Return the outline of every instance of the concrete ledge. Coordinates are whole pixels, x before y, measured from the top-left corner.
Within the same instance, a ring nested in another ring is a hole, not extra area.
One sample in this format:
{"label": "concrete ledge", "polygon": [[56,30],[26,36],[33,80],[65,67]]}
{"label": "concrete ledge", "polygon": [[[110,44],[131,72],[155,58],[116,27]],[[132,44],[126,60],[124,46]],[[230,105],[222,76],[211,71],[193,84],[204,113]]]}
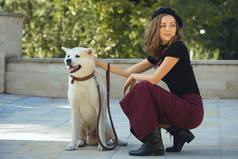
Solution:
{"label": "concrete ledge", "polygon": [[192,64],[196,65],[194,64],[205,65],[238,65],[238,60],[194,60],[193,59]]}
{"label": "concrete ledge", "polygon": [[[68,74],[65,66],[63,58],[51,58],[47,59],[33,58],[7,58],[6,63],[6,74],[5,72],[6,80],[6,92],[16,94],[29,95],[49,97],[66,97],[67,95]],[[213,98],[238,99],[238,60],[199,60],[197,61],[192,61],[193,68],[197,79],[201,94],[203,98]],[[111,74],[111,98],[122,98],[122,87],[126,79],[126,78]],[[126,66],[130,66],[142,60],[143,59],[101,59],[114,64]],[[96,69],[105,85],[105,71],[99,68]],[[165,83],[161,81],[158,85],[168,90],[168,89]],[[155,70],[152,69],[144,73],[151,73]]]}
{"label": "concrete ledge", "polygon": [[[8,58],[7,61],[9,63],[30,63],[34,62],[41,63],[62,63],[64,62],[64,58]],[[117,64],[133,64],[141,61],[143,59],[100,59],[102,60],[110,63]]]}
{"label": "concrete ledge", "polygon": [[[64,60],[64,58],[9,58],[8,57],[7,62],[12,63],[30,63],[34,62],[41,63],[62,63]],[[199,64],[200,65],[238,65],[238,60],[194,60],[190,62],[195,65]],[[143,60],[144,59],[111,59],[103,58],[105,59],[100,59],[102,60],[110,63],[117,64],[132,64],[137,63]]]}
{"label": "concrete ledge", "polygon": [[62,58],[8,58],[6,59],[7,63],[63,63],[64,61],[64,59]]}
{"label": "concrete ledge", "polygon": [[6,16],[19,17],[24,17],[24,15],[22,14],[13,13],[9,12],[0,12],[0,16]]}

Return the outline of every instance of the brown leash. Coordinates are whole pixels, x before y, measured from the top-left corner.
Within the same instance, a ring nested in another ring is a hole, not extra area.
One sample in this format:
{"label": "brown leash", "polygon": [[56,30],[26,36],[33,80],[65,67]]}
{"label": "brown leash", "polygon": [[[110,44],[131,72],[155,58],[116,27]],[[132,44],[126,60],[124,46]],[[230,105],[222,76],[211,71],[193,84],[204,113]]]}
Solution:
{"label": "brown leash", "polygon": [[110,63],[107,63],[106,79],[107,89],[107,104],[109,117],[112,128],[115,138],[115,142],[113,146],[111,147],[110,147],[103,145],[99,136],[99,123],[101,112],[102,107],[101,102],[101,96],[99,86],[97,82],[97,81],[96,79],[98,93],[99,99],[99,109],[97,121],[97,125],[96,132],[99,144],[103,147],[104,150],[111,150],[115,149],[115,148],[118,144],[118,139],[114,126],[111,115],[110,110],[110,104],[109,100],[110,96],[109,94],[110,90]]}

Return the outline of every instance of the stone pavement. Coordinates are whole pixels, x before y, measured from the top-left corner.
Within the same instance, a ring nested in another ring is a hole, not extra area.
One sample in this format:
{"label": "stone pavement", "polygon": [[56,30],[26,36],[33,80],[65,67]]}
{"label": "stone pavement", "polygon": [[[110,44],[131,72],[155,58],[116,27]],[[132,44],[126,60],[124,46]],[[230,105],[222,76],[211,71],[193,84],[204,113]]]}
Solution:
{"label": "stone pavement", "polygon": [[[123,113],[118,103],[120,99],[111,99],[111,112],[118,135],[129,142],[128,146],[124,147],[118,147],[112,151],[106,151],[100,152],[97,150],[97,146],[88,146],[75,151],[68,152],[63,151],[69,140],[69,130],[70,108],[66,99],[58,98],[47,98],[5,94],[0,94],[0,159],[75,159],[126,159],[137,158],[128,155],[128,150],[139,147],[141,143],[130,134],[128,120]],[[178,153],[167,153],[163,156],[146,157],[146,158],[177,159],[205,159],[238,159],[238,99],[235,100],[207,99],[204,100],[205,112],[205,117],[203,122],[200,127],[192,130],[196,137],[190,144],[186,144],[182,152]],[[172,139],[163,129],[162,134],[165,147],[172,145]]]}

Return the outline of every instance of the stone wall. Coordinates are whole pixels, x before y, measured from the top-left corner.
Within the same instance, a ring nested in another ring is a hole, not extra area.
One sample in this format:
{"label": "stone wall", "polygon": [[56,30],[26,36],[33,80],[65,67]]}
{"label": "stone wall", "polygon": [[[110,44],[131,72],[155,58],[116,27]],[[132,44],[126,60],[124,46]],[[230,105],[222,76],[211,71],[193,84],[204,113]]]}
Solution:
{"label": "stone wall", "polygon": [[[53,97],[66,97],[67,95],[68,74],[65,65],[64,67],[63,59],[31,59],[11,58],[7,60],[6,71],[6,92],[9,93],[38,96]],[[238,61],[236,60],[199,61],[198,61],[192,61],[193,66],[200,90],[203,98],[234,98],[238,99]],[[122,87],[126,78],[111,74],[111,97],[122,98]],[[119,65],[129,66],[138,62],[142,59],[102,59],[105,61]],[[105,84],[105,71],[101,69],[97,68],[97,70]],[[167,86],[162,82],[158,84],[167,90]],[[148,73],[154,71],[154,68],[149,71],[145,73]]]}

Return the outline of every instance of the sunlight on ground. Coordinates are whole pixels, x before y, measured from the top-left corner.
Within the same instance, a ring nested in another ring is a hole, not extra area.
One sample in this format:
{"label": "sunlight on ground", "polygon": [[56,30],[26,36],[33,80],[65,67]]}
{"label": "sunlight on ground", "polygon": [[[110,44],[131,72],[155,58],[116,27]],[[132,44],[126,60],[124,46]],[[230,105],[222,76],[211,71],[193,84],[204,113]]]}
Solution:
{"label": "sunlight on ground", "polygon": [[0,140],[23,140],[42,141],[69,141],[69,128],[67,127],[52,127],[44,125],[38,124],[0,124]]}

